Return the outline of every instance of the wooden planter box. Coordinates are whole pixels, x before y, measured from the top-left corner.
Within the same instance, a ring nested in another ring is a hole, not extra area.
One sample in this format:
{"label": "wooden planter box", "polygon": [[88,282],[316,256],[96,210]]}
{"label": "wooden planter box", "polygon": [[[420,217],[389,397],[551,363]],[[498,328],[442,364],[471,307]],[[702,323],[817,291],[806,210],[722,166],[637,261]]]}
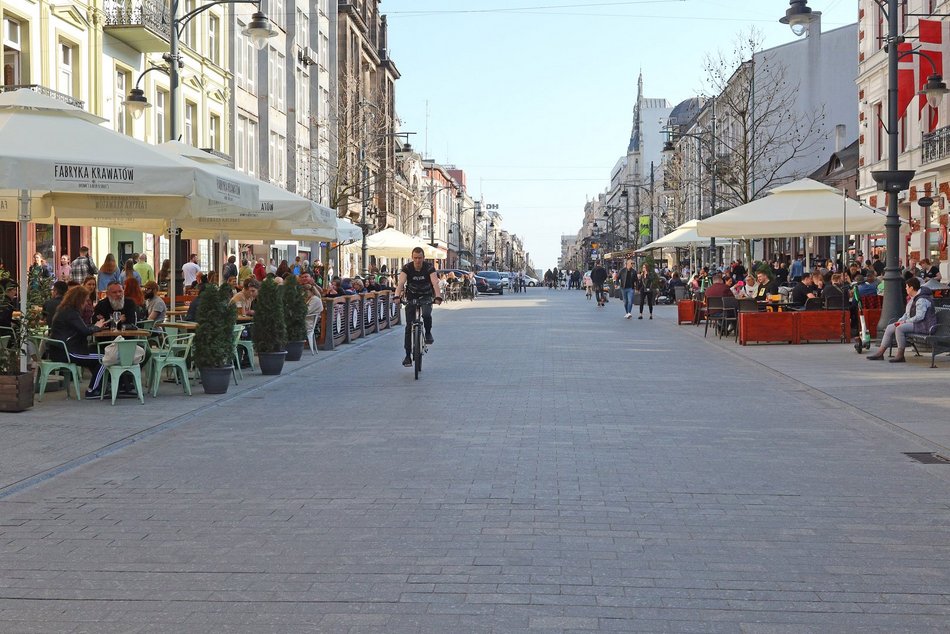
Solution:
{"label": "wooden planter box", "polygon": [[0,375],[0,411],[7,412],[19,412],[31,408],[34,403],[34,375],[32,371],[17,375]]}
{"label": "wooden planter box", "polygon": [[792,344],[799,344],[797,313],[791,312],[762,312],[756,313],[739,313],[739,344],[744,345],[750,342],[786,342]]}
{"label": "wooden planter box", "polygon": [[678,324],[682,324],[687,323],[692,324],[695,317],[695,312],[697,301],[684,299],[677,302],[678,318]]}
{"label": "wooden planter box", "polygon": [[[845,334],[844,341],[850,340],[850,316],[848,312],[844,312],[843,316],[841,310],[821,310],[819,311],[802,311],[795,314],[798,320],[798,336],[800,342],[811,341],[842,341],[842,334]],[[845,323],[842,329],[842,317]]]}

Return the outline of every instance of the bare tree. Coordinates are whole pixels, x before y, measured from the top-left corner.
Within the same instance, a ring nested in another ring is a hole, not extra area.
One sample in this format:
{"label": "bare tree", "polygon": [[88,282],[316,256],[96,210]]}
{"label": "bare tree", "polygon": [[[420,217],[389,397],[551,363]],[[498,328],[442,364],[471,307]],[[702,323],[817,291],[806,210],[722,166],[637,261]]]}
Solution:
{"label": "bare tree", "polygon": [[327,193],[330,207],[337,209],[340,216],[357,220],[361,215],[364,198],[371,209],[385,209],[389,206],[381,198],[386,194],[379,185],[392,177],[391,170],[385,157],[391,152],[393,120],[379,104],[378,100],[364,99],[360,87],[360,78],[355,74],[341,76],[339,91],[339,99],[334,112],[324,124],[328,130],[328,140],[334,150],[327,158],[314,157],[319,161],[328,162],[319,169],[321,180],[314,185]]}
{"label": "bare tree", "polygon": [[787,68],[775,53],[761,50],[762,35],[754,29],[739,36],[732,51],[708,56],[704,63],[707,97],[713,99],[716,121],[714,169],[717,177],[717,210],[732,208],[764,196],[767,191],[779,185],[804,176],[817,166],[828,138],[824,128],[825,114],[823,106],[812,112],[798,104],[798,82],[790,78]]}

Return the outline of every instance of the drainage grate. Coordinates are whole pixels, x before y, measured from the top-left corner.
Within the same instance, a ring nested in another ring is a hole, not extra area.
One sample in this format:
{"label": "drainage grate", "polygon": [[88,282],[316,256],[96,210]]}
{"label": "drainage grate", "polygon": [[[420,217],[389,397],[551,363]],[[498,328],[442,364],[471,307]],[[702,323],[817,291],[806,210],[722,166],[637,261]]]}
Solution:
{"label": "drainage grate", "polygon": [[931,452],[906,452],[903,454],[921,463],[928,464],[950,464],[950,458],[948,458],[939,454]]}

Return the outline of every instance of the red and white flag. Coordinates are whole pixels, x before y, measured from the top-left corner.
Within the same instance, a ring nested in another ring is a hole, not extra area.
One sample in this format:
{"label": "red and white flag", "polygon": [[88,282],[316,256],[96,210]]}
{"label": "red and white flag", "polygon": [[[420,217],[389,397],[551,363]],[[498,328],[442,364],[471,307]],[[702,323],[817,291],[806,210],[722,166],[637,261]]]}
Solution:
{"label": "red and white flag", "polygon": [[898,76],[897,109],[899,119],[903,117],[909,105],[914,98],[918,89],[917,67],[916,60],[918,56],[910,54],[914,47],[908,43],[898,44]]}
{"label": "red and white flag", "polygon": [[[944,59],[950,52],[950,21],[920,19],[918,23],[918,38],[920,45],[919,50],[933,61],[933,67],[928,59],[920,55],[915,55],[916,60],[919,90],[926,82],[927,78],[932,74],[938,74],[943,75]],[[935,129],[937,122],[937,111],[933,108],[930,129]],[[926,99],[920,98],[918,105],[918,118],[926,104]]]}

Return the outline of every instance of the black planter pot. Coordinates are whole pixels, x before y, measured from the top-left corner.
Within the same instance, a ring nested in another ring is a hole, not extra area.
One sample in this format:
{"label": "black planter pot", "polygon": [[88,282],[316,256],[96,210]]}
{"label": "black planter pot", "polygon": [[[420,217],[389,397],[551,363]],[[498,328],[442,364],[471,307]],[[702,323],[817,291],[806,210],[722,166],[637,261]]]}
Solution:
{"label": "black planter pot", "polygon": [[199,368],[202,385],[205,393],[210,394],[223,394],[227,392],[230,382],[233,369],[232,366],[218,368]]}
{"label": "black planter pot", "polygon": [[300,341],[291,341],[286,344],[286,361],[298,361],[301,359],[305,343],[306,343],[305,339]]}
{"label": "black planter pot", "polygon": [[277,375],[281,374],[282,369],[287,353],[286,351],[269,353],[258,353],[259,360],[261,371],[263,375]]}

